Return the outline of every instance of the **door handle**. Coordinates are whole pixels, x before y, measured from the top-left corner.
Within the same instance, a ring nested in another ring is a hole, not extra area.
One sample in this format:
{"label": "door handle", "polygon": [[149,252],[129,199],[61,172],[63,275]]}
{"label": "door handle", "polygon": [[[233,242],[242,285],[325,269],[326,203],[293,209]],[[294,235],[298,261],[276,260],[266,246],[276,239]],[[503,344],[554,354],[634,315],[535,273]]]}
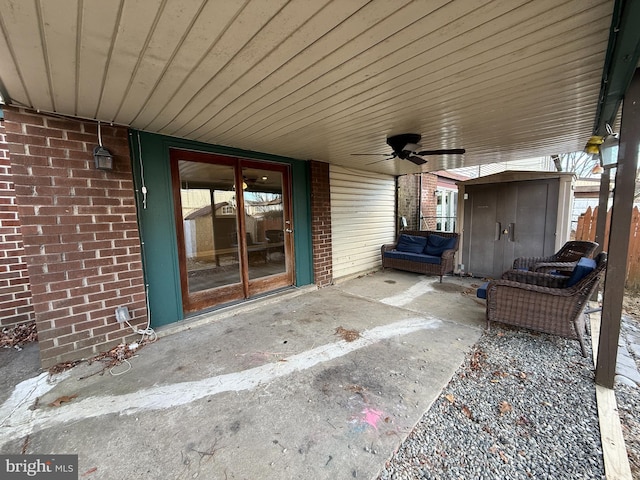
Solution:
{"label": "door handle", "polygon": [[293,231],[293,230],[288,228],[284,230],[286,231],[284,232],[288,233],[292,233]]}
{"label": "door handle", "polygon": [[500,240],[502,231],[501,224],[500,222],[496,222],[495,229],[494,241]]}

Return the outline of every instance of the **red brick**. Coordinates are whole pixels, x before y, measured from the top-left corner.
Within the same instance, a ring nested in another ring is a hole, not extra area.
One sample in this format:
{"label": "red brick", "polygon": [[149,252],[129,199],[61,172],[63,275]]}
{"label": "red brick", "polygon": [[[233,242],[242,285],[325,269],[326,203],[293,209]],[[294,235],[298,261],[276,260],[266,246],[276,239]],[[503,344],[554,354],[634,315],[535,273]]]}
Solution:
{"label": "red brick", "polygon": [[46,330],[38,328],[38,340],[39,342],[56,338],[60,336],[67,335],[72,333],[72,326],[67,326],[65,327],[59,327]]}
{"label": "red brick", "polygon": [[74,315],[69,314],[69,315],[62,316],[58,318],[54,319],[55,327],[62,327],[71,326],[82,322],[87,320],[87,316],[84,314],[72,314]]}
{"label": "red brick", "polygon": [[[46,117],[47,121],[47,127],[54,129],[67,130],[74,132],[81,131],[82,129],[82,123],[75,120],[69,119],[61,119],[50,117]],[[69,135],[69,132],[66,134]]]}

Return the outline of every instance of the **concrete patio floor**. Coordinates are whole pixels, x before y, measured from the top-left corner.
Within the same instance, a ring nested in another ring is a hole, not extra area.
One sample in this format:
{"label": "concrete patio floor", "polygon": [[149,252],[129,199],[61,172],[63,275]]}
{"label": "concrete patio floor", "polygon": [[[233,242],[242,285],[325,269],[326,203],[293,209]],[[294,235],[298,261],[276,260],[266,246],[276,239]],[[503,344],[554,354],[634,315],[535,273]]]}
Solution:
{"label": "concrete patio floor", "polygon": [[[79,454],[79,478],[96,479],[146,478],[267,479],[304,478],[374,478],[448,382],[484,329],[484,308],[471,287],[478,279],[446,277],[441,285],[437,279],[389,269],[318,290],[289,291],[238,307],[203,316],[159,330],[160,340],[143,348],[130,360],[132,369],[122,375],[96,374],[102,363],[82,364],[47,381],[47,373],[38,373],[33,345],[21,352],[0,352],[2,387],[0,398],[0,453]],[[347,342],[335,333],[338,328],[359,332],[359,338]],[[57,407],[49,404],[63,396],[76,396]],[[112,373],[123,371],[127,365],[119,365]]]}

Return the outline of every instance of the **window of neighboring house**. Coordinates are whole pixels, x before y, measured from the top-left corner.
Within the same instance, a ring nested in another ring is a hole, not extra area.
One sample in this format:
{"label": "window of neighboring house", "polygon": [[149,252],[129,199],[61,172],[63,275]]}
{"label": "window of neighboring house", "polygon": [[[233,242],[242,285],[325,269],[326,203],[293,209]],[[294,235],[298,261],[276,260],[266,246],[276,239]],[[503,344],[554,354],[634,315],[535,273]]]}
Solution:
{"label": "window of neighboring house", "polygon": [[221,214],[224,215],[234,215],[235,213],[235,211],[233,207],[228,205],[224,205],[226,206],[222,206],[221,210]]}
{"label": "window of neighboring house", "polygon": [[457,190],[443,188],[439,188],[436,192],[436,229],[441,231],[454,232],[456,228],[457,202]]}

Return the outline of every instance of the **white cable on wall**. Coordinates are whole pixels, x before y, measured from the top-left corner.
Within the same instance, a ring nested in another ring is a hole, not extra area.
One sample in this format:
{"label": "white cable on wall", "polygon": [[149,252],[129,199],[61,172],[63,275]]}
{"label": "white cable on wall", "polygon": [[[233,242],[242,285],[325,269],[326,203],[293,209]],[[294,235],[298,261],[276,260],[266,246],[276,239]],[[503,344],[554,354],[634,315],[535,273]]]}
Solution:
{"label": "white cable on wall", "polygon": [[144,166],[143,162],[141,144],[140,135],[139,131],[137,132],[138,154],[140,167],[141,179],[141,191],[143,195],[143,209],[147,209],[147,194],[148,190],[147,190],[145,181],[144,172]]}

